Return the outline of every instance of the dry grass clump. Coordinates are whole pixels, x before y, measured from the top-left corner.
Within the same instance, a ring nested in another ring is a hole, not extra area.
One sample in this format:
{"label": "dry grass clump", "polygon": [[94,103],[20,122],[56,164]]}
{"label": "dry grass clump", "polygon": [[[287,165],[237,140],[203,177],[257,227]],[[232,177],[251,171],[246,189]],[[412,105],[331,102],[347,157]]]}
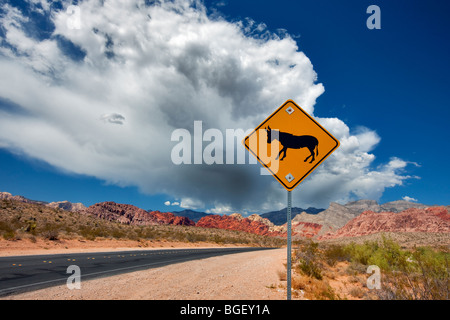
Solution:
{"label": "dry grass clump", "polygon": [[292,279],[293,296],[299,296],[299,292],[303,292],[302,297],[306,299],[315,300],[339,300],[340,297],[327,281],[320,280],[315,278],[302,275],[298,275]]}

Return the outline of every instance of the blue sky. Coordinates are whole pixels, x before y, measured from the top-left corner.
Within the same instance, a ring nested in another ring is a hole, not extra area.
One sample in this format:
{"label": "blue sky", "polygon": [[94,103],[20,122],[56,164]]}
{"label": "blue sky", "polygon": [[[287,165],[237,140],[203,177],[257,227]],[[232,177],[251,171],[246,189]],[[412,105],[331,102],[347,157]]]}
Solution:
{"label": "blue sky", "polygon": [[[450,153],[445,142],[449,135],[448,122],[450,118],[450,81],[448,76],[450,69],[450,44],[449,40],[450,22],[446,17],[450,9],[450,3],[443,1],[280,1],[228,1],[221,11],[229,14],[229,18],[249,16],[258,21],[263,21],[271,28],[283,28],[301,37],[296,39],[300,49],[311,59],[320,82],[324,83],[325,93],[317,100],[316,111],[322,116],[337,116],[353,127],[361,125],[374,129],[382,139],[376,150],[375,166],[393,156],[417,163],[420,167],[410,166],[407,171],[412,175],[420,176],[420,180],[412,180],[399,187],[386,189],[380,201],[385,202],[399,199],[407,195],[427,204],[448,204],[450,197],[448,157]],[[367,6],[377,4],[381,10],[381,30],[366,29]]]}
{"label": "blue sky", "polygon": [[[343,149],[294,191],[294,205],[324,207],[330,202],[374,198],[381,203],[409,197],[426,204],[449,204],[448,140],[450,51],[448,38],[450,22],[447,18],[450,5],[444,1],[205,1],[206,13],[196,6],[177,8],[182,18],[159,30],[157,23],[148,29],[149,37],[141,29],[142,35],[129,44],[124,35],[137,33],[128,20],[109,22],[106,18],[116,7],[103,14],[92,1],[81,2],[81,31],[64,30],[63,9],[67,4],[50,5],[44,0],[33,5],[23,1],[6,2],[9,7],[2,7],[0,33],[3,88],[0,94],[0,157],[0,190],[44,201],[68,200],[89,205],[103,201],[135,204],[141,208],[166,211],[183,209],[179,205],[167,206],[163,202],[181,203],[183,207],[219,213],[266,211],[283,207],[285,195],[272,177],[258,175],[256,166],[173,166],[167,157],[169,146],[144,141],[150,134],[169,141],[172,129],[193,126],[189,120],[202,120],[208,127],[224,129],[231,123],[247,128],[256,125],[287,99],[294,99],[320,119],[339,119],[339,126],[329,125],[344,141]],[[275,65],[267,70],[254,65],[237,65],[252,52],[299,61],[302,72],[290,74]],[[369,30],[366,26],[367,6],[377,4],[381,10],[381,30]],[[215,123],[209,108],[211,100],[223,110],[232,110]],[[146,26],[144,7],[139,11],[134,10],[136,26]],[[147,11],[155,23],[162,14],[171,17],[171,11],[163,6],[163,11]],[[195,38],[199,46],[188,46],[192,34],[183,34],[189,28],[205,37]],[[216,46],[208,37],[215,32],[223,36]],[[345,164],[361,158],[367,160],[355,168]],[[85,116],[95,109],[97,117],[84,122]],[[243,107],[256,100],[258,106],[252,111]],[[222,44],[227,57],[215,55]],[[167,45],[156,41],[160,35],[168,38]],[[139,118],[147,119],[150,132],[143,124],[137,122]],[[346,146],[345,141],[358,141],[358,147]],[[53,100],[65,108],[64,113],[52,105]],[[294,80],[283,87],[277,85],[287,78]],[[143,68],[128,67],[128,61],[138,64]],[[118,115],[123,115],[119,124],[111,120]],[[230,78],[220,78],[225,71],[230,71]],[[159,112],[161,116],[152,126],[152,119]],[[103,35],[104,45],[94,45]],[[257,76],[263,79],[262,84],[256,83]],[[194,107],[180,106],[186,101]],[[255,112],[247,117],[240,115],[247,112]],[[213,77],[215,71],[219,72],[219,80]],[[310,60],[303,61],[300,51]],[[37,138],[38,132],[43,132],[44,138]],[[148,104],[156,107],[147,112]],[[341,173],[329,175],[335,169]],[[84,102],[91,107],[81,108]],[[151,152],[140,152],[148,147]]]}

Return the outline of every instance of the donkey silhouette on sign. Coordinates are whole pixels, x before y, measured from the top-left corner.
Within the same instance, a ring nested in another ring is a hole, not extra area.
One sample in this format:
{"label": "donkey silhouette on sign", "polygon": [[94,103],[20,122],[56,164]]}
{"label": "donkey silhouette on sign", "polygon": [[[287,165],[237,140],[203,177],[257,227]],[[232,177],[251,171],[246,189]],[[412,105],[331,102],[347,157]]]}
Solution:
{"label": "donkey silhouette on sign", "polygon": [[[276,158],[277,161],[282,152],[284,156],[279,160],[283,160],[286,156],[286,152],[289,148],[293,149],[308,148],[310,155],[303,161],[305,162],[311,157],[312,157],[311,161],[308,163],[312,163],[315,159],[314,151],[316,148],[316,156],[318,156],[318,140],[314,136],[304,135],[300,136],[296,136],[292,134],[284,132],[279,132],[278,139],[283,147]],[[278,138],[272,136],[272,130],[270,126],[265,129],[267,133],[267,143],[270,143]]]}

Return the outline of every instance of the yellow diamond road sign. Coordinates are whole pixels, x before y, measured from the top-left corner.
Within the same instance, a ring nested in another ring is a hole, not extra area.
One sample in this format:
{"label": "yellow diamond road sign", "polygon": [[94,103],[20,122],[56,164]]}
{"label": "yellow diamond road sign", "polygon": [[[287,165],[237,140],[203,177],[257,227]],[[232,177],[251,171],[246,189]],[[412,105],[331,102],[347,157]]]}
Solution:
{"label": "yellow diamond road sign", "polygon": [[245,146],[270,172],[288,191],[292,190],[325,160],[339,145],[339,141],[302,109],[293,100],[288,100],[249,134],[242,142]]}

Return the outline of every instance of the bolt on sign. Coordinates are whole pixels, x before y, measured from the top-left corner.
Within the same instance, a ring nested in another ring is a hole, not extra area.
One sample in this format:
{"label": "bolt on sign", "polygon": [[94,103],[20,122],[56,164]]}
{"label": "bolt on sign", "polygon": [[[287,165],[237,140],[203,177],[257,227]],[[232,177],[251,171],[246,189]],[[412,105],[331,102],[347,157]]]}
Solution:
{"label": "bolt on sign", "polygon": [[270,172],[281,184],[285,188],[290,192],[313,171],[335,150],[339,147],[339,141],[302,109],[293,100],[288,100],[274,112],[248,135],[243,141],[244,146],[254,155],[263,166],[267,168]]}

